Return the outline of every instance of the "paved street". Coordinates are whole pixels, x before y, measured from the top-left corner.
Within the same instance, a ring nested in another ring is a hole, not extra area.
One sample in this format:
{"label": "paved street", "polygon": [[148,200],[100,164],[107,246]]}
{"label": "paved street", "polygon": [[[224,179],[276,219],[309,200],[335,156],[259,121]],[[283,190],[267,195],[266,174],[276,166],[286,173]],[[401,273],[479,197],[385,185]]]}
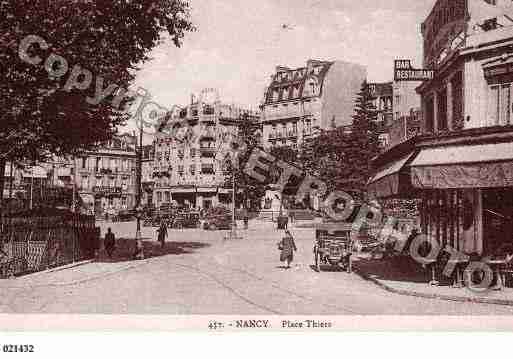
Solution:
{"label": "paved street", "polygon": [[[413,315],[432,314],[513,314],[513,307],[452,302],[409,297],[389,293],[362,279],[356,274],[329,271],[318,273],[311,269],[312,255],[312,232],[308,229],[300,229],[293,231],[299,249],[292,270],[283,269],[278,259],[276,243],[281,235],[269,223],[252,222],[250,230],[243,232],[244,240],[224,241],[225,231],[211,232],[200,230],[179,230],[170,232],[170,238],[165,255],[138,262],[130,261],[121,254],[112,262],[98,262],[59,271],[1,281],[2,299],[0,307],[3,312],[30,313],[175,314],[310,314],[315,315],[338,314],[409,314]],[[134,232],[135,223],[112,226],[119,238]],[[151,237],[154,230],[146,227],[142,236]]]}

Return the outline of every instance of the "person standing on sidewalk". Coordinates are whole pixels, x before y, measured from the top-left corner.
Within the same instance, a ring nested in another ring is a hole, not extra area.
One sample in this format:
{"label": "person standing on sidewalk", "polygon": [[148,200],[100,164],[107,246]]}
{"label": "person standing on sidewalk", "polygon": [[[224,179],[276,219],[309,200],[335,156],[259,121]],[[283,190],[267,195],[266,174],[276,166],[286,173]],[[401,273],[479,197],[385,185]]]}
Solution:
{"label": "person standing on sidewalk", "polygon": [[110,226],[105,236],[105,248],[107,253],[109,257],[109,259],[112,259],[112,255],[115,249],[115,237],[114,233],[112,233]]}
{"label": "person standing on sidewalk", "polygon": [[244,207],[243,215],[244,229],[246,230],[248,229],[249,217],[248,210],[245,208]]}
{"label": "person standing on sidewalk", "polygon": [[286,268],[289,269],[290,265],[293,260],[293,252],[298,250],[297,249],[294,239],[289,230],[285,230],[285,237],[283,237],[281,241],[278,246],[278,247],[281,251],[280,256],[280,261],[288,263]]}
{"label": "person standing on sidewalk", "polygon": [[162,220],[159,229],[157,230],[158,234],[158,241],[160,242],[161,246],[162,250],[163,249],[165,245],[165,241],[168,234],[167,228],[165,220]]}

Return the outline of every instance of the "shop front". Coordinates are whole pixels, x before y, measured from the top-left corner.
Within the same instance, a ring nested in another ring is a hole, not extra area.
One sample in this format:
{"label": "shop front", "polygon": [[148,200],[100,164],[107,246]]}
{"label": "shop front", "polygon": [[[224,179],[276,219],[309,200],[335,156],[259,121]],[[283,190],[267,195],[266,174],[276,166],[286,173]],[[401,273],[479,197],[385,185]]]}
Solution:
{"label": "shop front", "polygon": [[421,232],[437,240],[443,249],[447,245],[465,254],[483,256],[499,254],[509,247],[513,247],[513,127],[502,127],[493,129],[479,129],[465,130],[450,134],[436,136],[428,135],[417,137],[407,146],[396,148],[394,156],[386,153],[375,161],[381,165],[369,183],[369,194],[376,198],[411,198],[413,192],[420,200]]}
{"label": "shop front", "polygon": [[197,187],[196,208],[207,210],[214,207],[218,206],[219,202],[223,202],[221,199],[222,195],[220,193],[218,197],[218,191],[217,187]]}
{"label": "shop front", "polygon": [[119,211],[125,207],[128,209],[128,199],[126,194],[124,194],[121,187],[113,187],[97,186],[93,188],[94,200],[94,204],[95,216],[100,217],[111,218],[116,215]]}
{"label": "shop front", "polygon": [[177,186],[170,190],[171,201],[177,203],[181,207],[194,208],[196,204],[196,197],[197,199],[196,188],[193,186]]}

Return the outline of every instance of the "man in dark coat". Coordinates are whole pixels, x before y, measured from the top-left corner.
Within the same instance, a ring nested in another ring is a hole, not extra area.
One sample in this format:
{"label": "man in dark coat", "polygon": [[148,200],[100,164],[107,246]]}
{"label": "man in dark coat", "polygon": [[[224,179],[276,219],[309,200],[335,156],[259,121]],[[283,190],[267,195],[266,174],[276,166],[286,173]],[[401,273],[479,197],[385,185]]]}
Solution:
{"label": "man in dark coat", "polygon": [[285,262],[287,262],[287,269],[291,268],[290,267],[290,264],[293,260],[293,252],[298,250],[297,249],[294,239],[289,230],[285,230],[285,236],[281,241],[279,245],[280,250],[281,248],[280,261]]}
{"label": "man in dark coat", "polygon": [[161,244],[161,248],[164,248],[165,246],[165,241],[168,234],[166,222],[163,219],[158,230],[158,240]]}
{"label": "man in dark coat", "polygon": [[105,248],[109,258],[112,258],[112,255],[115,249],[115,236],[113,232],[112,234],[111,228],[108,228],[108,230],[105,236]]}

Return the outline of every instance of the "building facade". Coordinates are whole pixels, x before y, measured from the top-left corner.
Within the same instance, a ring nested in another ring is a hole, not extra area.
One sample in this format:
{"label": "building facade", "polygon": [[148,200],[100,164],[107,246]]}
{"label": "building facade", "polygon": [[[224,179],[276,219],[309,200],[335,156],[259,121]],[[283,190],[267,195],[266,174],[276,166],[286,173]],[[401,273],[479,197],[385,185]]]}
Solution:
{"label": "building facade", "polygon": [[372,97],[373,104],[377,113],[377,125],[379,133],[380,148],[384,149],[389,146],[390,141],[389,128],[392,124],[393,120],[393,89],[392,82],[386,82],[384,83],[368,83],[369,91]]}
{"label": "building facade", "polygon": [[91,209],[97,217],[116,215],[120,210],[127,210],[135,207],[136,187],[136,148],[137,140],[136,136],[126,134],[114,137],[111,141],[99,145],[95,150],[86,152],[82,155],[71,160],[71,181],[75,181],[76,188],[84,204]]}
{"label": "building facade", "polygon": [[52,192],[62,189],[67,189],[71,195],[75,191],[77,203],[81,203],[81,210],[89,214],[93,214],[100,217],[109,214],[114,215],[120,211],[132,208],[135,203],[135,183],[136,167],[135,137],[130,135],[123,135],[115,137],[107,143],[98,145],[96,149],[70,159],[62,158],[54,158],[46,162],[33,165],[28,165],[21,168],[7,164],[5,174],[4,199],[20,199],[28,206],[35,205],[52,205],[55,196]]}
{"label": "building facade", "polygon": [[416,112],[420,111],[421,103],[420,99],[420,95],[416,92],[416,88],[421,84],[421,82],[413,81],[393,81],[393,117],[394,121],[398,121],[400,118],[410,116],[412,111]]}
{"label": "building facade", "polygon": [[443,246],[448,245],[463,253],[483,256],[500,253],[502,248],[513,244],[513,134],[511,89],[513,85],[513,8],[512,1],[457,0],[438,0],[422,27],[424,42],[424,67],[435,69],[435,78],[421,84],[417,89],[421,97],[422,117],[424,134],[399,144],[375,160],[376,172],[369,185],[369,192],[377,197],[414,196],[422,199],[421,218],[423,232]]}
{"label": "building facade", "polygon": [[366,69],[362,66],[345,62],[337,61],[332,62],[326,61],[308,60],[306,66],[293,69],[286,67],[278,66],[275,73],[271,77],[271,82],[265,92],[264,100],[261,106],[262,111],[261,120],[263,127],[263,147],[284,146],[290,146],[294,147],[311,138],[321,129],[326,129],[351,125],[354,106],[354,99],[366,77]]}
{"label": "building facade", "polygon": [[157,206],[173,203],[198,209],[205,209],[231,202],[231,191],[226,184],[226,162],[231,151],[231,139],[238,135],[239,127],[242,120],[258,121],[258,114],[238,106],[226,104],[221,101],[217,90],[211,89],[204,89],[198,98],[192,96],[190,104],[183,108],[175,108],[168,116],[170,131],[163,131],[157,134],[155,141],[155,156],[153,169],[154,185],[153,203]]}
{"label": "building facade", "polygon": [[419,108],[415,109],[410,109],[410,113],[405,115],[401,113],[401,115],[398,119],[394,119],[392,123],[388,129],[389,143],[389,147],[392,147],[411,138],[421,134],[422,132],[423,121],[422,120],[422,114]]}

